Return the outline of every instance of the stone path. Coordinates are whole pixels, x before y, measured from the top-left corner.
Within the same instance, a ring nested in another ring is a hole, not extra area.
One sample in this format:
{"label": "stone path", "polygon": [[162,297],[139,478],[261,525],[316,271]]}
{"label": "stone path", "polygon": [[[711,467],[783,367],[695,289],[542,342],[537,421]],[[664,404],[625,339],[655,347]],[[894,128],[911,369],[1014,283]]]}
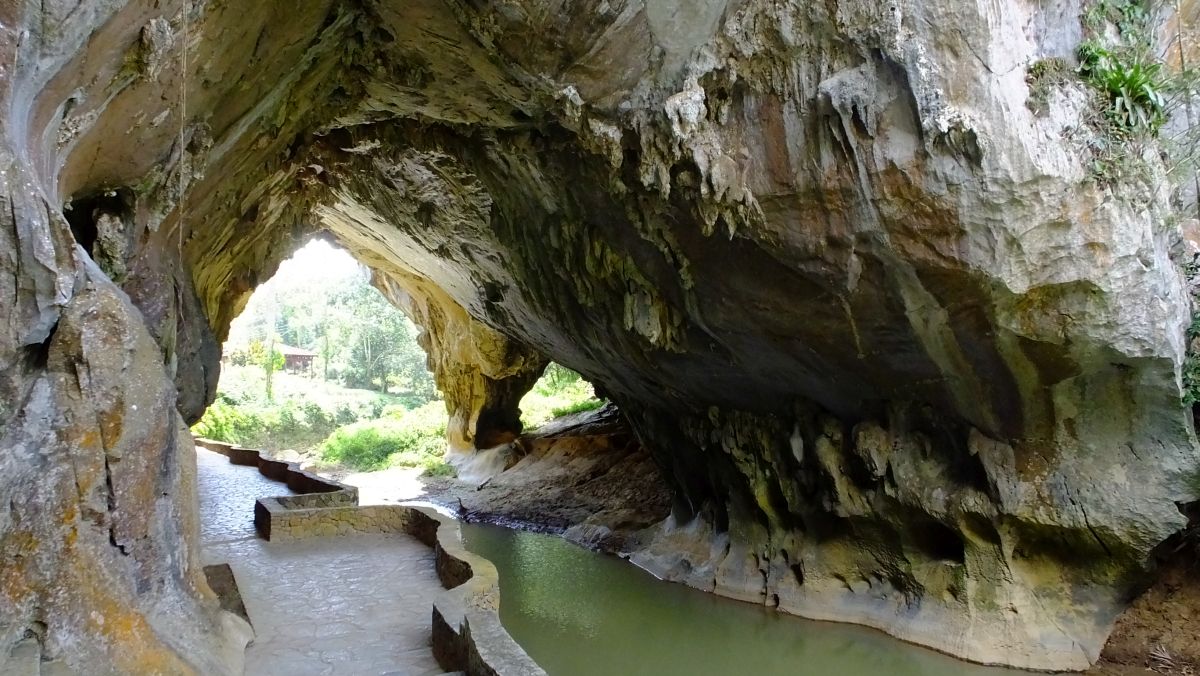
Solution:
{"label": "stone path", "polygon": [[258,537],[253,527],[253,508],[256,498],[291,494],[286,487],[262,476],[254,468],[231,465],[225,456],[197,447],[203,556],[205,564],[230,563],[257,637],[246,652],[246,674],[250,676],[366,675],[427,676],[441,673],[430,651],[431,602],[441,590],[430,549],[408,535],[368,535],[319,538],[293,542],[270,543]]}

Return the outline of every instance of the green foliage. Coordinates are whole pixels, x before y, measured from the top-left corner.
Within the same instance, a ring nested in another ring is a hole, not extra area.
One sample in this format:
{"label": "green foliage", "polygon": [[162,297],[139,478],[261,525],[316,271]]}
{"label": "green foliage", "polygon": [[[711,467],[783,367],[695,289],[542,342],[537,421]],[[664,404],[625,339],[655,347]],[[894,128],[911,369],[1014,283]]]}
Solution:
{"label": "green foliage", "polygon": [[303,414],[307,424],[312,427],[317,428],[333,428],[334,416],[327,412],[316,402],[309,401],[302,405]]}
{"label": "green foliage", "polygon": [[1074,75],[1071,66],[1062,58],[1048,58],[1036,62],[1029,68],[1026,80],[1031,92],[1026,105],[1036,114],[1041,115],[1047,113],[1050,94],[1053,90],[1070,80]]}
{"label": "green foliage", "polygon": [[246,366],[249,362],[250,356],[247,349],[231,349],[226,355],[232,365],[237,366]]}
{"label": "green foliage", "polygon": [[314,242],[297,252],[296,261],[285,261],[276,276],[255,291],[244,311],[231,328],[227,351],[229,363],[264,365],[264,344],[273,341],[317,352],[315,372],[325,379],[336,379],[348,387],[373,389],[385,394],[395,392],[403,395],[411,408],[437,398],[437,390],[424,353],[416,339],[418,328],[370,284],[370,275],[344,252],[334,252],[326,243]]}
{"label": "green foliage", "polygon": [[[419,408],[438,397],[415,326],[371,285],[369,273],[346,253],[334,251],[327,243],[315,242],[298,251],[294,260],[285,261],[274,278],[256,289],[241,316],[230,327],[217,402],[196,426],[196,432],[272,452],[290,449],[306,455],[315,452],[336,428],[379,417],[390,407]],[[286,361],[279,347],[286,344],[317,351],[315,378],[289,373],[282,369]]]}
{"label": "green foliage", "polygon": [[359,417],[357,413],[347,404],[341,404],[337,409],[335,415],[335,423],[338,425],[347,425],[358,421]]}
{"label": "green foliage", "polygon": [[377,470],[388,466],[420,467],[429,472],[445,474],[444,459],[446,448],[446,410],[442,402],[431,402],[423,407],[409,411],[400,411],[391,416],[375,420],[361,421],[334,431],[321,445],[321,459],[366,471]]}
{"label": "green foliage", "polygon": [[246,435],[246,426],[248,422],[248,418],[237,410],[233,405],[219,399],[209,407],[202,418],[192,428],[193,433],[198,436],[224,442],[238,444],[242,443]]}
{"label": "green foliage", "polygon": [[603,401],[593,397],[588,399],[581,400],[551,409],[551,415],[555,418],[585,411],[589,411],[598,409],[605,405]]}
{"label": "green foliage", "polygon": [[604,403],[596,397],[591,385],[577,373],[558,364],[552,362],[530,391],[520,402],[521,418],[524,425],[527,429],[535,428],[555,418],[572,413],[599,408]]}
{"label": "green foliage", "polygon": [[375,416],[388,407],[402,404],[402,399],[369,391],[344,388],[337,384],[284,372],[274,373],[275,395],[272,400],[265,397],[263,382],[266,374],[256,366],[226,366],[223,370],[216,402],[193,429],[197,434],[276,452],[289,448],[302,453],[313,451],[335,428]]}
{"label": "green foliage", "polygon": [[1117,131],[1128,133],[1145,133],[1156,136],[1166,119],[1166,84],[1161,63],[1151,62],[1139,55],[1125,54],[1104,48],[1089,40],[1079,47],[1080,74],[1107,98],[1106,116]]}
{"label": "green foliage", "polygon": [[422,476],[437,477],[452,477],[457,476],[456,469],[451,465],[443,460],[441,461],[432,461],[422,465],[423,469]]}
{"label": "green foliage", "polygon": [[1190,348],[1191,344],[1200,337],[1200,316],[1194,316],[1187,332],[1189,347],[1182,371],[1183,391],[1184,389],[1183,403],[1188,406],[1193,406],[1200,403],[1200,354],[1196,354]]}
{"label": "green foliage", "polygon": [[1084,28],[1090,33],[1095,34],[1103,33],[1108,25],[1114,25],[1124,40],[1131,43],[1139,43],[1148,48],[1151,37],[1149,33],[1151,14],[1144,0],[1098,0],[1089,5],[1083,15]]}
{"label": "green foliage", "polygon": [[264,392],[267,400],[272,400],[274,396],[273,386],[274,382],[274,373],[284,367],[286,360],[282,353],[275,348],[275,339],[273,335],[266,343],[258,340],[252,341],[247,348],[247,362],[262,369],[265,376],[264,381]]}

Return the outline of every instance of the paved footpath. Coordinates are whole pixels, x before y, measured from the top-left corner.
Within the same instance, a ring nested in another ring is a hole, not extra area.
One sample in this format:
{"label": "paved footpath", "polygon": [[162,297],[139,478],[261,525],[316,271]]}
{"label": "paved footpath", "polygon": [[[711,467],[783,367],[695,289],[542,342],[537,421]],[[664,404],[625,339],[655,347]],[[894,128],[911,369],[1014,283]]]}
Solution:
{"label": "paved footpath", "polygon": [[230,563],[256,635],[246,654],[247,676],[379,676],[430,676],[441,673],[429,649],[432,600],[441,590],[430,549],[408,535],[366,535],[315,538],[296,542],[270,543],[258,537],[253,527],[253,508],[257,498],[291,494],[284,485],[265,478],[255,468],[231,465],[225,456],[197,447],[203,557],[206,564]]}

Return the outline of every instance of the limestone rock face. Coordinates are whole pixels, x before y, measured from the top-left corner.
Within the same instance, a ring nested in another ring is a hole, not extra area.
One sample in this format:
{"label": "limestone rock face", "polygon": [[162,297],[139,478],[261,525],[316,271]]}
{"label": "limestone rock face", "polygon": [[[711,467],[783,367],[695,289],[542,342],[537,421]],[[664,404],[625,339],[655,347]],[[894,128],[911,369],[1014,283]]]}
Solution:
{"label": "limestone rock face", "polygon": [[[1086,98],[1058,91],[1041,117],[1027,109],[1026,68],[1043,57],[1070,57],[1080,38],[1081,1],[1041,3],[704,0],[461,3],[455,0],[275,2],[48,0],[0,7],[4,111],[0,158],[8,226],[0,230],[0,350],[5,496],[36,496],[54,506],[0,519],[1,590],[25,589],[35,569],[58,580],[62,593],[31,592],[0,625],[0,640],[39,635],[48,658],[122,668],[117,652],[97,656],[66,613],[48,612],[50,596],[76,612],[98,606],[65,553],[34,566],[28,530],[66,540],[56,515],[89,504],[101,514],[80,530],[111,550],[94,561],[152,648],[203,671],[212,667],[215,614],[155,615],[161,601],[208,608],[187,552],[187,441],[174,441],[180,418],[194,419],[213,396],[219,340],[253,288],[308,234],[325,229],[373,268],[377,285],[414,315],[452,409],[451,441],[464,450],[504,440],[517,428],[516,402],[548,358],[583,372],[622,407],[673,487],[675,510],[639,559],[672,579],[805,615],[858,622],[970,659],[1046,669],[1080,669],[1096,658],[1115,614],[1144,579],[1148,553],[1183,523],[1176,504],[1196,499],[1185,486],[1197,463],[1194,433],[1178,399],[1188,300],[1167,252],[1174,240],[1163,194],[1136,185],[1102,190],[1088,179],[1080,147]],[[50,485],[77,462],[96,467],[114,448],[134,466],[112,504]],[[112,410],[119,398],[71,397],[72,388],[120,389],[136,371],[144,400],[113,437],[100,414],[89,439],[75,410]],[[130,356],[61,381],[64,365],[93,360],[80,334]]]}
{"label": "limestone rock face", "polygon": [[[517,404],[545,369],[546,360],[535,352],[471,317],[465,310],[432,282],[396,268],[384,257],[376,263],[374,282],[384,296],[407,313],[423,329],[417,340],[429,356],[429,367],[446,402],[450,417],[447,431],[450,450],[466,454],[512,442],[522,428]],[[362,260],[371,260],[357,249]]]}

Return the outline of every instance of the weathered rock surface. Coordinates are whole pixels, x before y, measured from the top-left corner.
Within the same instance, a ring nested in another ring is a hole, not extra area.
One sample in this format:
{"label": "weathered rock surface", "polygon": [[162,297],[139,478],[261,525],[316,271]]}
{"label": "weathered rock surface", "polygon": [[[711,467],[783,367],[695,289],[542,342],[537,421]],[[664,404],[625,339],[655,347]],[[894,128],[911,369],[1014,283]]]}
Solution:
{"label": "weathered rock surface", "polygon": [[[861,622],[969,659],[1040,668],[1083,668],[1097,656],[1114,617],[1144,580],[1148,553],[1183,523],[1176,502],[1195,500],[1184,479],[1196,470],[1194,432],[1178,401],[1188,301],[1168,253],[1173,237],[1163,195],[1138,188],[1102,190],[1088,180],[1081,152],[1067,137],[1085,114],[1080,97],[1052,96],[1046,116],[1027,110],[1026,67],[1041,57],[1070,57],[1079,39],[1080,2],[656,2],[588,0],[568,6],[532,0],[469,4],[453,0],[310,2],[51,0],[0,5],[3,203],[7,226],[0,228],[0,391],[3,415],[0,587],[16,610],[0,617],[0,649],[35,634],[48,658],[120,672],[135,643],[164,663],[219,674],[220,619],[190,557],[188,443],[175,433],[213,397],[219,340],[251,291],[308,232],[325,229],[375,268],[377,284],[417,316],[452,410],[452,441],[461,449],[504,441],[520,429],[514,406],[547,357],[583,372],[623,408],[674,490],[674,512],[641,562],[675,579],[806,615]],[[112,599],[97,599],[69,554],[71,532],[89,550],[87,573],[111,581]],[[116,453],[125,464],[103,500],[78,467],[98,468]],[[94,612],[130,630],[101,642],[80,633]]]}
{"label": "weathered rock surface", "polygon": [[[670,514],[670,493],[652,457],[637,441],[627,423],[611,403],[601,409],[565,416],[524,435],[511,447],[476,454],[481,464],[494,466],[488,475],[469,480],[471,464],[459,468],[457,479],[428,479],[421,500],[430,500],[456,512],[461,520],[490,523],[559,534],[580,545],[618,555],[640,548],[639,540],[646,530],[664,520]],[[492,453],[505,456],[495,462],[489,462]]]}

